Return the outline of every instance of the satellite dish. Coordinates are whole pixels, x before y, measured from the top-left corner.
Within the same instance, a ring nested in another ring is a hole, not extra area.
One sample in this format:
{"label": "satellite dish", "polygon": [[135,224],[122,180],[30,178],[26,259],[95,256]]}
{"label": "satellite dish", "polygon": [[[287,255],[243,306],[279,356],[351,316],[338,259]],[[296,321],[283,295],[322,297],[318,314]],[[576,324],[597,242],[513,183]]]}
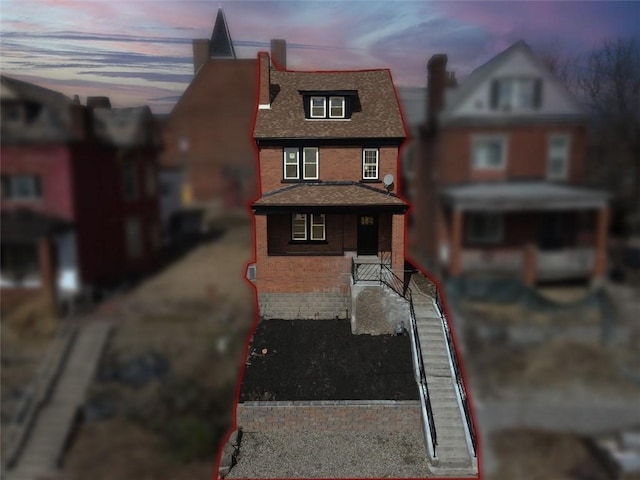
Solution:
{"label": "satellite dish", "polygon": [[383,182],[385,187],[389,192],[392,188],[394,180],[394,176],[391,174],[386,174],[384,177]]}

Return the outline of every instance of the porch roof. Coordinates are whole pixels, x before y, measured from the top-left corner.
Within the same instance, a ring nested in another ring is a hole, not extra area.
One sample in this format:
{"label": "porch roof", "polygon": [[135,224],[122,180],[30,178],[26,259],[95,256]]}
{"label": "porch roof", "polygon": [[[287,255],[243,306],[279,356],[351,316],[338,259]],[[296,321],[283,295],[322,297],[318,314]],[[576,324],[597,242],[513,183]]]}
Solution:
{"label": "porch roof", "polygon": [[503,182],[481,183],[455,186],[443,189],[441,195],[445,204],[464,210],[479,211],[568,210],[598,209],[607,206],[609,196],[607,192],[572,186],[563,185],[542,181],[528,181],[526,182]]}
{"label": "porch roof", "polygon": [[265,194],[251,206],[257,210],[276,207],[291,209],[296,208],[309,208],[320,207],[334,210],[338,208],[371,207],[397,210],[404,213],[409,205],[392,193],[388,193],[368,185],[355,182],[319,182],[317,183],[299,183],[274,191]]}
{"label": "porch roof", "polygon": [[25,209],[10,211],[1,212],[0,237],[3,244],[15,244],[34,243],[43,237],[72,228],[73,224],[69,221],[61,218]]}

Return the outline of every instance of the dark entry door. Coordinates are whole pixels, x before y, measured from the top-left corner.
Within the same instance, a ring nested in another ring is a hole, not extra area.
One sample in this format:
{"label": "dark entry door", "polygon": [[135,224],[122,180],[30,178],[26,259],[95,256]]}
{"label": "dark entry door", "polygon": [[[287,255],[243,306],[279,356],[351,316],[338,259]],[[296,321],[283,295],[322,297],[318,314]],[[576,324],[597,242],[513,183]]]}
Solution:
{"label": "dark entry door", "polygon": [[538,232],[538,245],[541,250],[549,250],[560,249],[567,246],[569,229],[571,228],[570,217],[566,214],[562,212],[547,212],[539,215]]}
{"label": "dark entry door", "polygon": [[377,255],[378,251],[378,217],[375,215],[362,215],[358,217],[357,246],[357,255]]}

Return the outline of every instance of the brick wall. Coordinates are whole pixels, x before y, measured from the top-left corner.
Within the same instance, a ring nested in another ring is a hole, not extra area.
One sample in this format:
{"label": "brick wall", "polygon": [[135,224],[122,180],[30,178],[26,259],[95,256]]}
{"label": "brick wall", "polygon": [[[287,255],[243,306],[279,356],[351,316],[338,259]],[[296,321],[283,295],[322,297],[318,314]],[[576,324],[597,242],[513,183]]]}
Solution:
{"label": "brick wall", "polygon": [[319,293],[258,293],[258,301],[260,316],[266,319],[283,319],[287,320],[308,319],[322,319],[349,318],[351,305],[350,295],[346,293],[330,293],[323,292]]}
{"label": "brick wall", "polygon": [[237,426],[245,432],[291,432],[312,431],[335,432],[401,432],[415,429],[421,422],[421,413],[419,401],[314,401],[304,402],[249,402],[237,404]]}
{"label": "brick wall", "polygon": [[[362,180],[362,147],[319,147],[319,179],[326,181],[358,181]],[[289,184],[283,184],[283,147],[263,147],[260,151],[260,163],[261,187],[263,193],[282,188]],[[396,179],[395,191],[399,191],[397,168],[398,151],[397,147],[381,147],[379,162],[379,183],[373,183],[378,188],[383,188],[382,180],[387,173],[392,173]],[[308,143],[310,147],[315,145]]]}

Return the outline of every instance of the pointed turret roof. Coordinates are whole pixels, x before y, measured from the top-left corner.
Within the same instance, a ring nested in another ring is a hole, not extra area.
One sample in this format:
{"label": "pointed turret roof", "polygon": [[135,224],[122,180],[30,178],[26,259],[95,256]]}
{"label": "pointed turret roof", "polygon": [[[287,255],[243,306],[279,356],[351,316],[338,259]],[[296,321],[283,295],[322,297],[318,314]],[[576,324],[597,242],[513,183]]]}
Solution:
{"label": "pointed turret roof", "polygon": [[211,38],[210,47],[210,56],[217,58],[236,58],[234,49],[225,17],[222,8],[219,8],[217,14]]}

